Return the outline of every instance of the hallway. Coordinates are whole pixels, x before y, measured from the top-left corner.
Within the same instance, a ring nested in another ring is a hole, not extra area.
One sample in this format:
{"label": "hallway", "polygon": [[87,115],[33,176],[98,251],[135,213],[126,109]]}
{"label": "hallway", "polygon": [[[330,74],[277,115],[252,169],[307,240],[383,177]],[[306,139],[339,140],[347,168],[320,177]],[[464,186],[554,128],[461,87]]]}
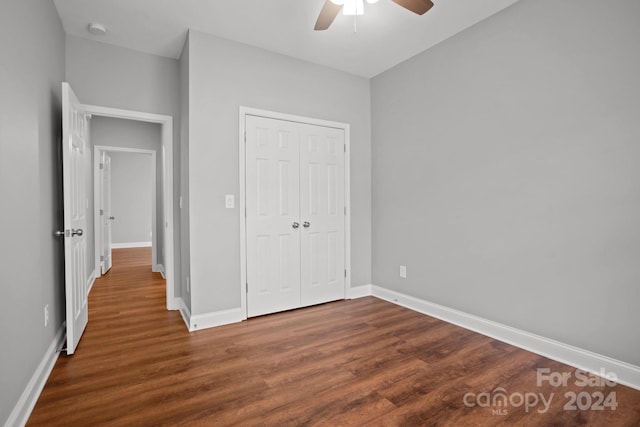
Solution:
{"label": "hallway", "polygon": [[165,281],[160,274],[151,272],[151,248],[113,249],[113,267],[107,274],[97,279],[89,296],[89,322],[75,354],[69,357],[64,355],[60,356],[29,420],[29,425],[94,425],[102,423],[112,423],[115,418],[141,421],[141,410],[145,403],[150,403],[143,397],[144,393],[158,388],[160,382],[171,381],[168,374],[176,369],[175,359],[190,336],[178,311],[166,311],[165,296]]}

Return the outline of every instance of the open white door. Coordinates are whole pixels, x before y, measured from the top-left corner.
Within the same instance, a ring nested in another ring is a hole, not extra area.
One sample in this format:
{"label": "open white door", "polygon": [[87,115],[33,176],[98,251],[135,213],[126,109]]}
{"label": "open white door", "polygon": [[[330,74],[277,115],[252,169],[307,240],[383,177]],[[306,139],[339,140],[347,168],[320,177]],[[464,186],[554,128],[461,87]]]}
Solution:
{"label": "open white door", "polygon": [[65,274],[67,349],[67,354],[73,354],[88,321],[88,303],[86,283],[86,259],[87,249],[85,232],[87,224],[86,212],[87,208],[84,167],[89,135],[87,123],[88,117],[68,83],[62,82],[63,135],[63,174],[64,220]]}
{"label": "open white door", "polygon": [[105,274],[112,268],[112,222],[116,218],[112,216],[111,203],[111,158],[106,152],[102,152],[101,167],[101,205],[100,214],[102,222],[102,240],[101,273]]}

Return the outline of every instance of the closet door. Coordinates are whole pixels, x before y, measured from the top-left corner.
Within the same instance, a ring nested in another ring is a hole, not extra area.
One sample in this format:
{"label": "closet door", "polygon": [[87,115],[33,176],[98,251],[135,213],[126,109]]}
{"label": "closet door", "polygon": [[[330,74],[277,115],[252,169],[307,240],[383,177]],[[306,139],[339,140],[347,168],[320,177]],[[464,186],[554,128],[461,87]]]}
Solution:
{"label": "closet door", "polygon": [[299,150],[299,129],[296,123],[252,116],[246,116],[246,205],[247,289],[247,313],[249,317],[300,307],[300,234],[303,227],[300,223]]}
{"label": "closet door", "polygon": [[300,126],[300,215],[302,227],[301,236],[301,307],[345,298],[345,221],[344,130],[305,124]]}

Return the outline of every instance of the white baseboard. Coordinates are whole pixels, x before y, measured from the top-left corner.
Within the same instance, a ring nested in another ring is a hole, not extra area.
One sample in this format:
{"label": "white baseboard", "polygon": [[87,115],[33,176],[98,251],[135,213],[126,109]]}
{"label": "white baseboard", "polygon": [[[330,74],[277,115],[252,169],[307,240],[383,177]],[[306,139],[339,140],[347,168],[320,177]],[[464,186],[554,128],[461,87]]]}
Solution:
{"label": "white baseboard", "polygon": [[183,319],[187,327],[190,332],[233,323],[241,322],[243,319],[240,308],[233,309],[196,315],[192,315],[189,309],[182,298],[179,298],[180,312]]}
{"label": "white baseboard", "polygon": [[371,295],[376,297],[413,310],[448,322],[537,354],[600,376],[603,372],[616,374],[618,383],[640,390],[640,367],[589,351],[505,325],[463,312],[374,285],[371,288]]}
{"label": "white baseboard", "polygon": [[373,295],[372,294],[372,287],[371,283],[366,285],[362,285],[350,288],[347,289],[346,295],[346,299],[355,299]]}
{"label": "white baseboard", "polygon": [[183,303],[181,298],[179,297],[174,297],[174,298],[167,301],[167,310],[180,310],[182,306]]}
{"label": "white baseboard", "polygon": [[111,249],[131,248],[146,247],[150,247],[152,246],[152,242],[131,242],[127,243],[112,243],[111,247],[113,248]]}
{"label": "white baseboard", "polygon": [[243,318],[240,308],[236,308],[227,310],[202,314],[192,315],[190,313],[188,326],[190,331],[195,331],[228,324],[242,322]]}
{"label": "white baseboard", "polygon": [[176,299],[178,299],[178,308],[187,328],[190,332],[190,325],[191,313],[189,309],[186,305],[183,299],[181,297]]}
{"label": "white baseboard", "polygon": [[41,361],[11,413],[5,423],[5,427],[25,426],[33,410],[59,355],[58,349],[60,349],[66,337],[66,324],[63,322],[57,333]]}
{"label": "white baseboard", "polygon": [[89,294],[91,291],[95,282],[96,278],[96,270],[92,271],[88,279],[87,284],[87,293]]}
{"label": "white baseboard", "polygon": [[166,279],[165,274],[165,272],[163,264],[153,264],[152,267],[152,272],[157,272],[161,273],[162,277],[165,279]]}

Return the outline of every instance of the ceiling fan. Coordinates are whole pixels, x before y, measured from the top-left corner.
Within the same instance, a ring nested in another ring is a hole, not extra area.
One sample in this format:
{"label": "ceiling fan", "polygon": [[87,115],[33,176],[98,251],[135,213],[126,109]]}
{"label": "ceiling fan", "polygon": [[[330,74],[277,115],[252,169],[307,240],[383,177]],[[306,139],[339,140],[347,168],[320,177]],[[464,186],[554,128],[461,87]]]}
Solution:
{"label": "ceiling fan", "polygon": [[[344,8],[343,15],[362,15],[364,12],[364,7],[363,0],[325,0],[324,4],[321,10],[314,28],[315,31],[326,30],[330,26],[340,11]],[[435,4],[430,0],[392,0],[392,1],[410,11],[419,15],[423,15]],[[379,0],[367,0],[368,3],[375,3]]]}

